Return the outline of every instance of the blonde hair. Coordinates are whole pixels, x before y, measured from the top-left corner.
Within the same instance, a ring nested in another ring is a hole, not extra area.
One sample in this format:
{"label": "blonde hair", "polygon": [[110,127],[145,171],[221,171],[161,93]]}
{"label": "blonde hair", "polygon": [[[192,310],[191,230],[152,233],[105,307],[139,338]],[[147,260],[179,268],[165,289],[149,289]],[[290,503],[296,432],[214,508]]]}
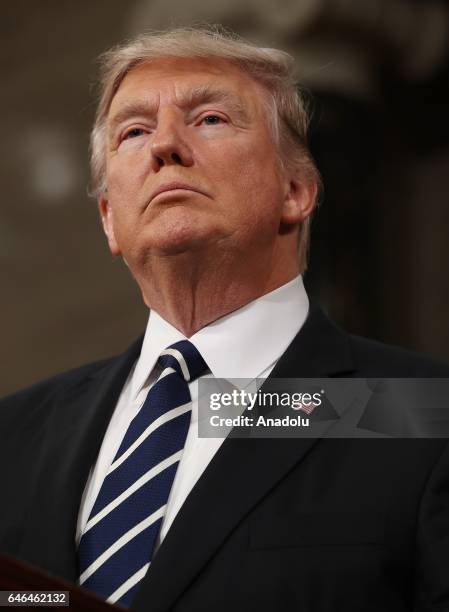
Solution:
{"label": "blonde hair", "polygon": [[[165,57],[194,58],[214,58],[226,60],[238,67],[264,86],[268,93],[268,116],[274,141],[278,149],[279,159],[283,168],[304,180],[315,182],[321,190],[321,179],[307,146],[307,135],[309,120],[309,112],[303,95],[293,80],[293,58],[285,52],[275,49],[259,47],[242,39],[218,26],[204,28],[179,28],[163,32],[145,33],[130,41],[109,50],[101,56],[100,93],[99,102],[91,135],[91,195],[96,198],[106,190],[106,122],[111,103],[122,81],[130,70],[141,63],[148,63],[155,59]],[[301,224],[298,246],[299,261],[303,271],[306,266],[310,229],[310,216]]]}

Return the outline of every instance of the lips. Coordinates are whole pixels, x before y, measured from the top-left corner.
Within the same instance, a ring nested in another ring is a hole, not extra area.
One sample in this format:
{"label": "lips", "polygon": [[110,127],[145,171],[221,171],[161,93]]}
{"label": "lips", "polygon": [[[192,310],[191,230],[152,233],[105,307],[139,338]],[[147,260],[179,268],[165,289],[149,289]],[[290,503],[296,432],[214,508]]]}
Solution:
{"label": "lips", "polygon": [[157,187],[151,195],[150,202],[157,196],[165,192],[176,190],[187,190],[199,193],[203,195],[207,195],[205,192],[187,183],[176,181],[171,182],[160,185],[158,188]]}

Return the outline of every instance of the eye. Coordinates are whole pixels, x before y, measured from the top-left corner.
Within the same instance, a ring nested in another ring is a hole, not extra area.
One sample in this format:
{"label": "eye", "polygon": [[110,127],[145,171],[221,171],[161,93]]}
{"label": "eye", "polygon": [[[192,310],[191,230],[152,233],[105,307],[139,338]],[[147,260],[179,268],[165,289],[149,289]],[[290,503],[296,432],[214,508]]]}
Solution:
{"label": "eye", "polygon": [[206,116],[201,119],[201,122],[207,125],[217,125],[224,122],[223,118],[217,115],[216,115],[211,114]]}
{"label": "eye", "polygon": [[133,128],[123,134],[122,140],[130,139],[138,137],[146,133],[144,129],[140,128]]}

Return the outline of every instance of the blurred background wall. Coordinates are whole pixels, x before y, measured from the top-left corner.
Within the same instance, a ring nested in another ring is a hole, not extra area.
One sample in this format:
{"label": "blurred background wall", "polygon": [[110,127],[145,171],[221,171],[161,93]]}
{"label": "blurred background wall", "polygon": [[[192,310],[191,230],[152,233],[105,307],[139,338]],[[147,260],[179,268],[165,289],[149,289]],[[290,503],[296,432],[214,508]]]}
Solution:
{"label": "blurred background wall", "polygon": [[311,147],[324,178],[325,196],[314,222],[310,263],[305,279],[308,290],[347,330],[421,351],[437,358],[449,359],[449,256],[449,5],[444,0],[281,0],[220,0],[212,4],[207,0],[98,0],[79,2],[72,0],[17,1],[2,4],[0,63],[2,68],[1,129],[0,279],[2,292],[0,394],[5,394],[64,369],[120,352],[144,329],[147,313],[125,266],[110,256],[98,221],[95,203],[88,199],[88,137],[95,107],[93,88],[97,56],[108,47],[146,29],[205,22],[220,23],[257,42],[286,49],[297,58],[299,82],[314,96]]}

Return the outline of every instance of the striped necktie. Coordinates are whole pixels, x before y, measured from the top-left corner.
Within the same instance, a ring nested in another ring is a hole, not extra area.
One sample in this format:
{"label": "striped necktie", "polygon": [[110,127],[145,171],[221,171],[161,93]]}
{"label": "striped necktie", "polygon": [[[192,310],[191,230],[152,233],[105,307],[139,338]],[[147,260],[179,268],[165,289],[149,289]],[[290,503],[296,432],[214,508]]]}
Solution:
{"label": "striped necktie", "polygon": [[183,450],[191,418],[191,397],[187,383],[196,379],[207,371],[208,367],[195,347],[188,340],[181,340],[162,352],[158,360],[162,371],[157,381],[151,388],[139,412],[131,422],[118,451],[102,485],[82,535],[78,551],[79,555],[80,585],[95,592],[109,602],[129,606],[140,582],[148,571],[153,554],[157,536],[165,513],[168,498]]}

